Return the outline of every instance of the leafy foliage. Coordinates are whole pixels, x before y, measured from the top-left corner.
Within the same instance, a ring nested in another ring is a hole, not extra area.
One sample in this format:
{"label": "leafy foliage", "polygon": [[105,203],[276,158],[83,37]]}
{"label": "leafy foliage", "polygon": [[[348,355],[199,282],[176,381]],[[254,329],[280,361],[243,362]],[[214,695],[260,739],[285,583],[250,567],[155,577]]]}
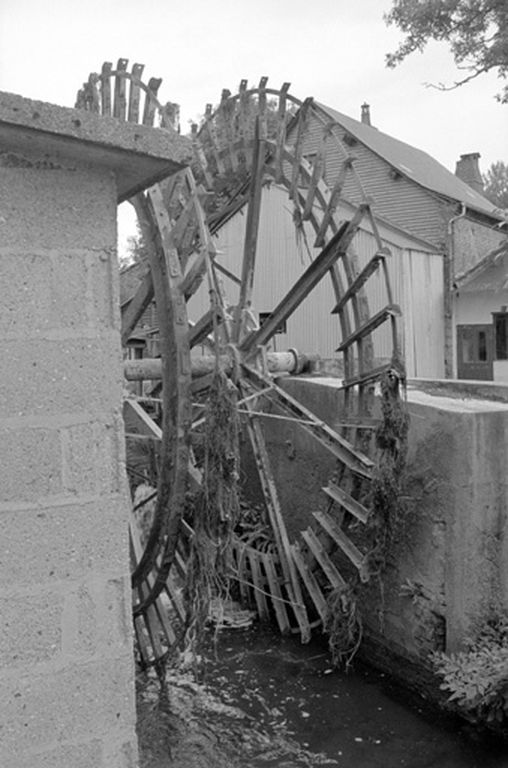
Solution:
{"label": "leafy foliage", "polygon": [[473,638],[466,643],[466,649],[455,654],[434,653],[431,657],[437,673],[444,679],[440,689],[450,692],[448,700],[452,706],[473,721],[505,725],[508,721],[508,612],[491,609],[490,613],[473,628]]}
{"label": "leafy foliage", "polygon": [[[508,75],[508,5],[505,0],[394,0],[393,6],[385,18],[386,23],[396,25],[407,36],[396,51],[387,55],[387,65],[392,68],[399,64],[410,54],[416,51],[422,51],[427,43],[431,40],[448,42],[457,67],[467,73],[451,86],[438,85],[441,89],[446,90],[460,86],[488,71],[496,71],[499,78],[506,79]],[[504,103],[508,103],[508,86],[505,86],[502,92],[497,98]]]}
{"label": "leafy foliage", "polygon": [[508,209],[508,165],[500,160],[491,165],[484,176],[484,194],[491,202],[503,209]]}

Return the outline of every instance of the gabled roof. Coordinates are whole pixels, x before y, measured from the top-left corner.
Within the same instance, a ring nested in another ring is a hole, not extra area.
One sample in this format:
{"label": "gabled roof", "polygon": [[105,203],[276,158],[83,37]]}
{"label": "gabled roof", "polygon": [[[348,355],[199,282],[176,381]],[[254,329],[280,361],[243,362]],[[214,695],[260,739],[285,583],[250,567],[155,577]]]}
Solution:
{"label": "gabled roof", "polygon": [[427,189],[451,199],[464,203],[467,207],[498,219],[504,219],[501,210],[452,173],[427,153],[388,135],[369,125],[356,120],[325,105],[317,103],[315,105],[334,121],[338,123],[350,134],[382,158],[403,175]]}

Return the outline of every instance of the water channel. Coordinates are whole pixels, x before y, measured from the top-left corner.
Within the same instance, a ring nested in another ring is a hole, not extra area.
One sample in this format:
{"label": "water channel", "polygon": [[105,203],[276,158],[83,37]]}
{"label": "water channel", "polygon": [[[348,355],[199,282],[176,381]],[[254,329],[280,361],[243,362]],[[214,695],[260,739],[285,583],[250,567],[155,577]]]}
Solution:
{"label": "water channel", "polygon": [[[303,747],[313,752],[323,753],[333,764],[347,768],[502,768],[508,768],[508,747],[491,737],[481,737],[473,729],[426,706],[423,701],[415,700],[393,685],[387,676],[358,665],[352,673],[333,670],[327,649],[319,639],[302,646],[296,638],[284,638],[270,629],[254,628],[246,631],[226,631],[219,636],[216,659],[207,664],[206,683],[229,703],[244,709],[255,721],[268,729],[283,725]],[[278,762],[264,764],[268,768],[278,768]]]}

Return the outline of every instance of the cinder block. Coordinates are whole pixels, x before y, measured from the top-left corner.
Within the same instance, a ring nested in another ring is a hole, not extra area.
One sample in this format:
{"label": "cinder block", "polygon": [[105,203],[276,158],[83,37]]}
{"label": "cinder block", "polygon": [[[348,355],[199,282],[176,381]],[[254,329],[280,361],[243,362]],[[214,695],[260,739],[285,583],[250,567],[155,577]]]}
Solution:
{"label": "cinder block", "polygon": [[70,737],[74,740],[85,740],[93,734],[93,738],[115,741],[129,732],[134,739],[133,672],[133,661],[131,652],[113,659],[101,660],[95,659],[85,664],[76,664],[48,674],[37,674],[32,671],[24,676],[14,675],[4,675],[1,681],[2,693],[0,700],[0,721],[3,726],[3,760],[30,749],[50,749],[58,741],[64,742]]}
{"label": "cinder block", "polygon": [[97,648],[97,608],[95,595],[88,585],[82,583],[66,595],[65,608],[62,620],[62,648],[66,657],[73,656],[83,661],[94,654]]}
{"label": "cinder block", "polygon": [[132,640],[131,588],[129,575],[122,578],[111,579],[103,583],[103,597],[98,603],[98,629],[99,641],[104,648],[112,648],[122,646],[129,646]]}
{"label": "cinder block", "polygon": [[44,334],[51,326],[50,311],[51,303],[50,290],[52,275],[52,262],[49,254],[19,253],[3,253],[0,249],[0,280],[8,289],[3,291],[0,313],[0,338],[13,337],[35,337]]}
{"label": "cinder block", "polygon": [[33,750],[22,753],[18,752],[13,756],[6,756],[2,762],[2,768],[108,768],[107,764],[102,761],[103,748],[100,740],[94,739],[76,744],[60,744],[43,751]]}
{"label": "cinder block", "polygon": [[0,634],[0,669],[19,667],[26,669],[27,665],[52,660],[61,653],[61,629],[64,599],[60,593],[47,591],[33,595],[20,594],[0,598],[0,614],[2,621],[2,630]]}
{"label": "cinder block", "polygon": [[128,536],[126,500],[119,496],[105,496],[92,501],[62,504],[54,507],[40,507],[0,512],[2,535],[0,539],[0,579],[4,592],[15,585],[43,584],[68,579],[77,580],[90,577],[90,573],[109,575],[113,577],[125,574],[127,568]]}
{"label": "cinder block", "polygon": [[10,376],[4,376],[0,394],[0,419],[34,414],[49,416],[53,414],[95,412],[103,414],[120,407],[122,386],[121,354],[119,336],[115,330],[99,336],[95,335],[89,338],[67,338],[39,341],[0,341],[0,357],[9,367]]}
{"label": "cinder block", "polygon": [[78,425],[62,429],[63,463],[63,482],[66,492],[81,494],[110,493],[118,492],[120,484],[120,468],[119,441],[116,433],[117,425],[113,424],[90,423]]}
{"label": "cinder block", "polygon": [[138,758],[137,743],[136,739],[130,739],[126,741],[121,740],[117,743],[109,741],[104,744],[103,761],[104,765],[108,768],[137,768],[138,764]]}
{"label": "cinder block", "polygon": [[42,500],[48,496],[61,493],[62,489],[61,454],[60,438],[58,430],[26,428],[10,429],[0,426],[0,466],[2,466],[2,481],[0,485],[0,502]]}
{"label": "cinder block", "polygon": [[[106,170],[71,168],[4,167],[2,169],[2,183],[0,187],[0,209],[2,213],[2,221],[0,229],[0,240],[3,248],[95,248],[116,247],[116,193],[114,175]],[[30,165],[28,158],[25,164]]]}

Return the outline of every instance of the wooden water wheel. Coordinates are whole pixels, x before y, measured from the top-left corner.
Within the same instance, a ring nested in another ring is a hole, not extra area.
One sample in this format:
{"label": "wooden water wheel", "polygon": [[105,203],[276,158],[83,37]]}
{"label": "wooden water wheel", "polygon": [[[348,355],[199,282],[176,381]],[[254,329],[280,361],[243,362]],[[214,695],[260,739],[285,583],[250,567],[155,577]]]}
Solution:
{"label": "wooden water wheel", "polygon": [[[187,168],[132,200],[147,249],[149,266],[129,304],[122,308],[122,339],[125,344],[149,303],[156,299],[161,359],[136,361],[130,368],[132,377],[161,378],[161,429],[144,409],[144,401],[129,400],[129,407],[143,433],[161,441],[161,453],[155,513],[149,536],[142,546],[136,525],[132,526],[134,617],[143,661],[160,658],[176,641],[185,614],[175,577],[185,575],[185,537],[193,534],[181,523],[188,483],[200,484],[200,470],[192,463],[193,396],[207,386],[207,377],[193,378],[193,372],[211,371],[208,354],[200,358],[194,351],[201,344],[226,370],[234,372],[239,404],[259,474],[272,541],[262,549],[240,539],[234,542],[243,596],[255,604],[261,617],[274,616],[282,632],[297,631],[306,642],[313,626],[327,620],[327,593],[346,584],[340,561],[367,580],[366,555],[350,533],[351,522],[363,527],[369,519],[369,485],[373,476],[372,437],[375,423],[371,416],[374,386],[385,375],[397,380],[402,375],[397,330],[398,307],[393,303],[387,266],[389,251],[383,242],[348,148],[334,125],[325,120],[310,98],[302,102],[289,93],[289,83],[272,90],[264,77],[253,89],[243,80],[236,96],[224,90],[217,110],[207,105],[203,126],[192,131],[192,160]],[[284,390],[277,379],[282,371],[297,372],[302,360],[295,350],[275,354],[269,347],[278,328],[288,321],[321,281],[330,280],[334,297],[329,311],[337,315],[337,354],[342,358],[345,416],[340,435]],[[313,522],[295,542],[289,540],[263,431],[263,407],[269,402],[280,418],[290,419],[336,459],[337,471],[324,489],[324,508],[313,513]],[[263,195],[269,183],[283,191],[297,228],[314,237],[311,260],[259,326],[252,309]],[[114,117],[173,130],[174,105],[163,106],[156,98],[160,80],[141,81],[143,68],[136,63],[129,73],[127,60],[120,59],[116,69],[105,63],[100,74],[92,74],[78,95],[77,106]],[[244,243],[226,267],[213,239],[240,210],[245,214]],[[376,253],[361,266],[353,247],[356,234],[365,220],[378,243]],[[376,360],[372,332],[386,324],[390,328],[391,355],[381,366]],[[368,286],[374,275],[381,275],[385,303],[373,314],[369,313]],[[324,182],[324,168],[330,144],[343,160],[333,187]],[[340,203],[345,185],[354,185],[361,200],[346,217]],[[174,610],[170,619],[161,598],[166,593]],[[201,315],[190,320],[188,308],[201,305]],[[210,301],[206,307],[196,299],[204,290]]]}

